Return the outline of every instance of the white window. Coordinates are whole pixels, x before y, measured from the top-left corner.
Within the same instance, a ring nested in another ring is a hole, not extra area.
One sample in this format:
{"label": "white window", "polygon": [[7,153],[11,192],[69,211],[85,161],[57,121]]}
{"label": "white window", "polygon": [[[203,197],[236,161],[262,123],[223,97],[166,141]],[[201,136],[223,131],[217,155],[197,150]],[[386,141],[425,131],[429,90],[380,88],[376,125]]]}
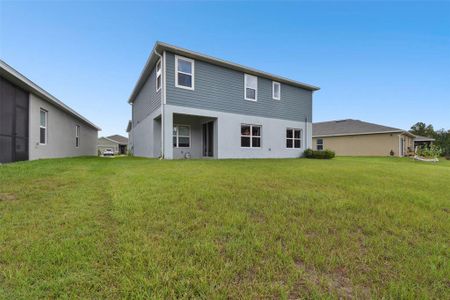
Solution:
{"label": "white window", "polygon": [[302,130],[300,129],[291,128],[287,128],[286,131],[286,148],[301,148]]}
{"label": "white window", "polygon": [[281,84],[278,82],[274,82],[273,80],[272,85],[272,98],[275,100],[280,100],[281,98]]}
{"label": "white window", "polygon": [[40,109],[40,144],[42,145],[46,145],[47,143],[47,139],[48,135],[47,133],[48,113],[46,110],[42,109]]}
{"label": "white window", "polygon": [[261,146],[261,129],[262,127],[258,125],[254,125],[242,124],[241,127],[241,147],[248,148],[260,148]]}
{"label": "white window", "polygon": [[190,126],[184,125],[174,125],[173,130],[173,147],[178,148],[189,148],[190,146]]}
{"label": "white window", "polygon": [[79,139],[80,131],[80,127],[81,126],[77,125],[75,127],[75,145],[78,149],[79,145]]}
{"label": "white window", "polygon": [[245,89],[244,91],[245,95],[244,96],[245,100],[256,101],[257,101],[257,84],[258,80],[256,76],[248,75],[249,74],[244,74],[244,85]]}
{"label": "white window", "polygon": [[194,90],[194,60],[178,56],[175,56],[175,85],[176,87]]}
{"label": "white window", "polygon": [[160,59],[156,65],[156,91],[158,92],[161,88],[161,73],[162,75],[161,66],[161,61]]}
{"label": "white window", "polygon": [[316,144],[317,150],[323,150],[323,139],[317,139],[317,146]]}

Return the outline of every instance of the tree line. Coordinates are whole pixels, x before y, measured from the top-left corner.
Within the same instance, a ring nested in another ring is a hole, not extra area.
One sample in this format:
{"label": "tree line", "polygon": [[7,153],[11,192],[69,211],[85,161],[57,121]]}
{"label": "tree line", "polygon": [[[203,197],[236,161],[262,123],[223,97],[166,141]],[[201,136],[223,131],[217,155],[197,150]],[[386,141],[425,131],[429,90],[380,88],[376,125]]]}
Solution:
{"label": "tree line", "polygon": [[441,129],[437,130],[434,129],[433,125],[429,124],[428,125],[422,122],[419,122],[411,126],[410,132],[415,135],[418,135],[426,137],[434,138],[435,140],[434,145],[438,146],[442,150],[442,154],[446,156],[450,156],[450,130]]}

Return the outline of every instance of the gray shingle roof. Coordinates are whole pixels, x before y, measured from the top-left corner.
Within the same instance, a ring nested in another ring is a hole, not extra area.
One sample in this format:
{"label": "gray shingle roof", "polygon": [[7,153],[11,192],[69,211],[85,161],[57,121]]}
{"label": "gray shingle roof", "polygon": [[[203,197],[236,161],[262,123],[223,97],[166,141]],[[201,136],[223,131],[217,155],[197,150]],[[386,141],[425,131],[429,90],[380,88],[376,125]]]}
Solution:
{"label": "gray shingle roof", "polygon": [[415,141],[420,142],[435,141],[435,139],[433,138],[421,136],[416,135],[415,137]]}
{"label": "gray shingle roof", "polygon": [[111,135],[113,136],[108,136],[107,138],[114,141],[118,142],[120,144],[128,144],[128,138],[125,137],[120,135]]}
{"label": "gray shingle roof", "polygon": [[392,127],[385,126],[377,124],[370,123],[352,119],[343,119],[345,120],[340,120],[324,122],[313,123],[313,137],[328,136],[360,135],[363,134],[385,133],[394,132],[404,132],[404,130]]}

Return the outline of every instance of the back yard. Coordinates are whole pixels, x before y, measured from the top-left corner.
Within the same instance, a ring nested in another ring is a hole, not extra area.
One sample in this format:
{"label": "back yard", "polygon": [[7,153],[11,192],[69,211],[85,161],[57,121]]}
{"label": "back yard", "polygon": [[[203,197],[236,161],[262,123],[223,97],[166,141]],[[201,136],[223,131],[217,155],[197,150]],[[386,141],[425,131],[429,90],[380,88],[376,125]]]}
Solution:
{"label": "back yard", "polygon": [[0,166],[0,298],[139,298],[172,298],[176,297],[225,298],[309,298],[328,297],[449,298],[450,281],[449,250],[450,222],[450,160],[435,165],[397,158],[339,158],[329,161],[299,159],[289,160],[211,160],[165,161],[124,157],[112,159],[100,158],[80,158],[26,162]]}

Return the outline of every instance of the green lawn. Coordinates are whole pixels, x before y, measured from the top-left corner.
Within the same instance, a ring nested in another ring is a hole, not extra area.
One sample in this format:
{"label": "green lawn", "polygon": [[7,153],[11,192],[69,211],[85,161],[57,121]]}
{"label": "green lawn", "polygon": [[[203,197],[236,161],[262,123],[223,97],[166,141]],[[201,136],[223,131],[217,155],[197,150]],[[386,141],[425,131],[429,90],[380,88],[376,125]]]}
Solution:
{"label": "green lawn", "polygon": [[432,164],[397,158],[339,158],[329,161],[298,159],[276,160],[209,160],[165,161],[124,157],[120,158],[81,158],[34,161],[0,166],[0,298],[17,299],[44,298],[193,298],[382,298],[450,298],[450,267],[449,263],[450,223],[450,160]]}

